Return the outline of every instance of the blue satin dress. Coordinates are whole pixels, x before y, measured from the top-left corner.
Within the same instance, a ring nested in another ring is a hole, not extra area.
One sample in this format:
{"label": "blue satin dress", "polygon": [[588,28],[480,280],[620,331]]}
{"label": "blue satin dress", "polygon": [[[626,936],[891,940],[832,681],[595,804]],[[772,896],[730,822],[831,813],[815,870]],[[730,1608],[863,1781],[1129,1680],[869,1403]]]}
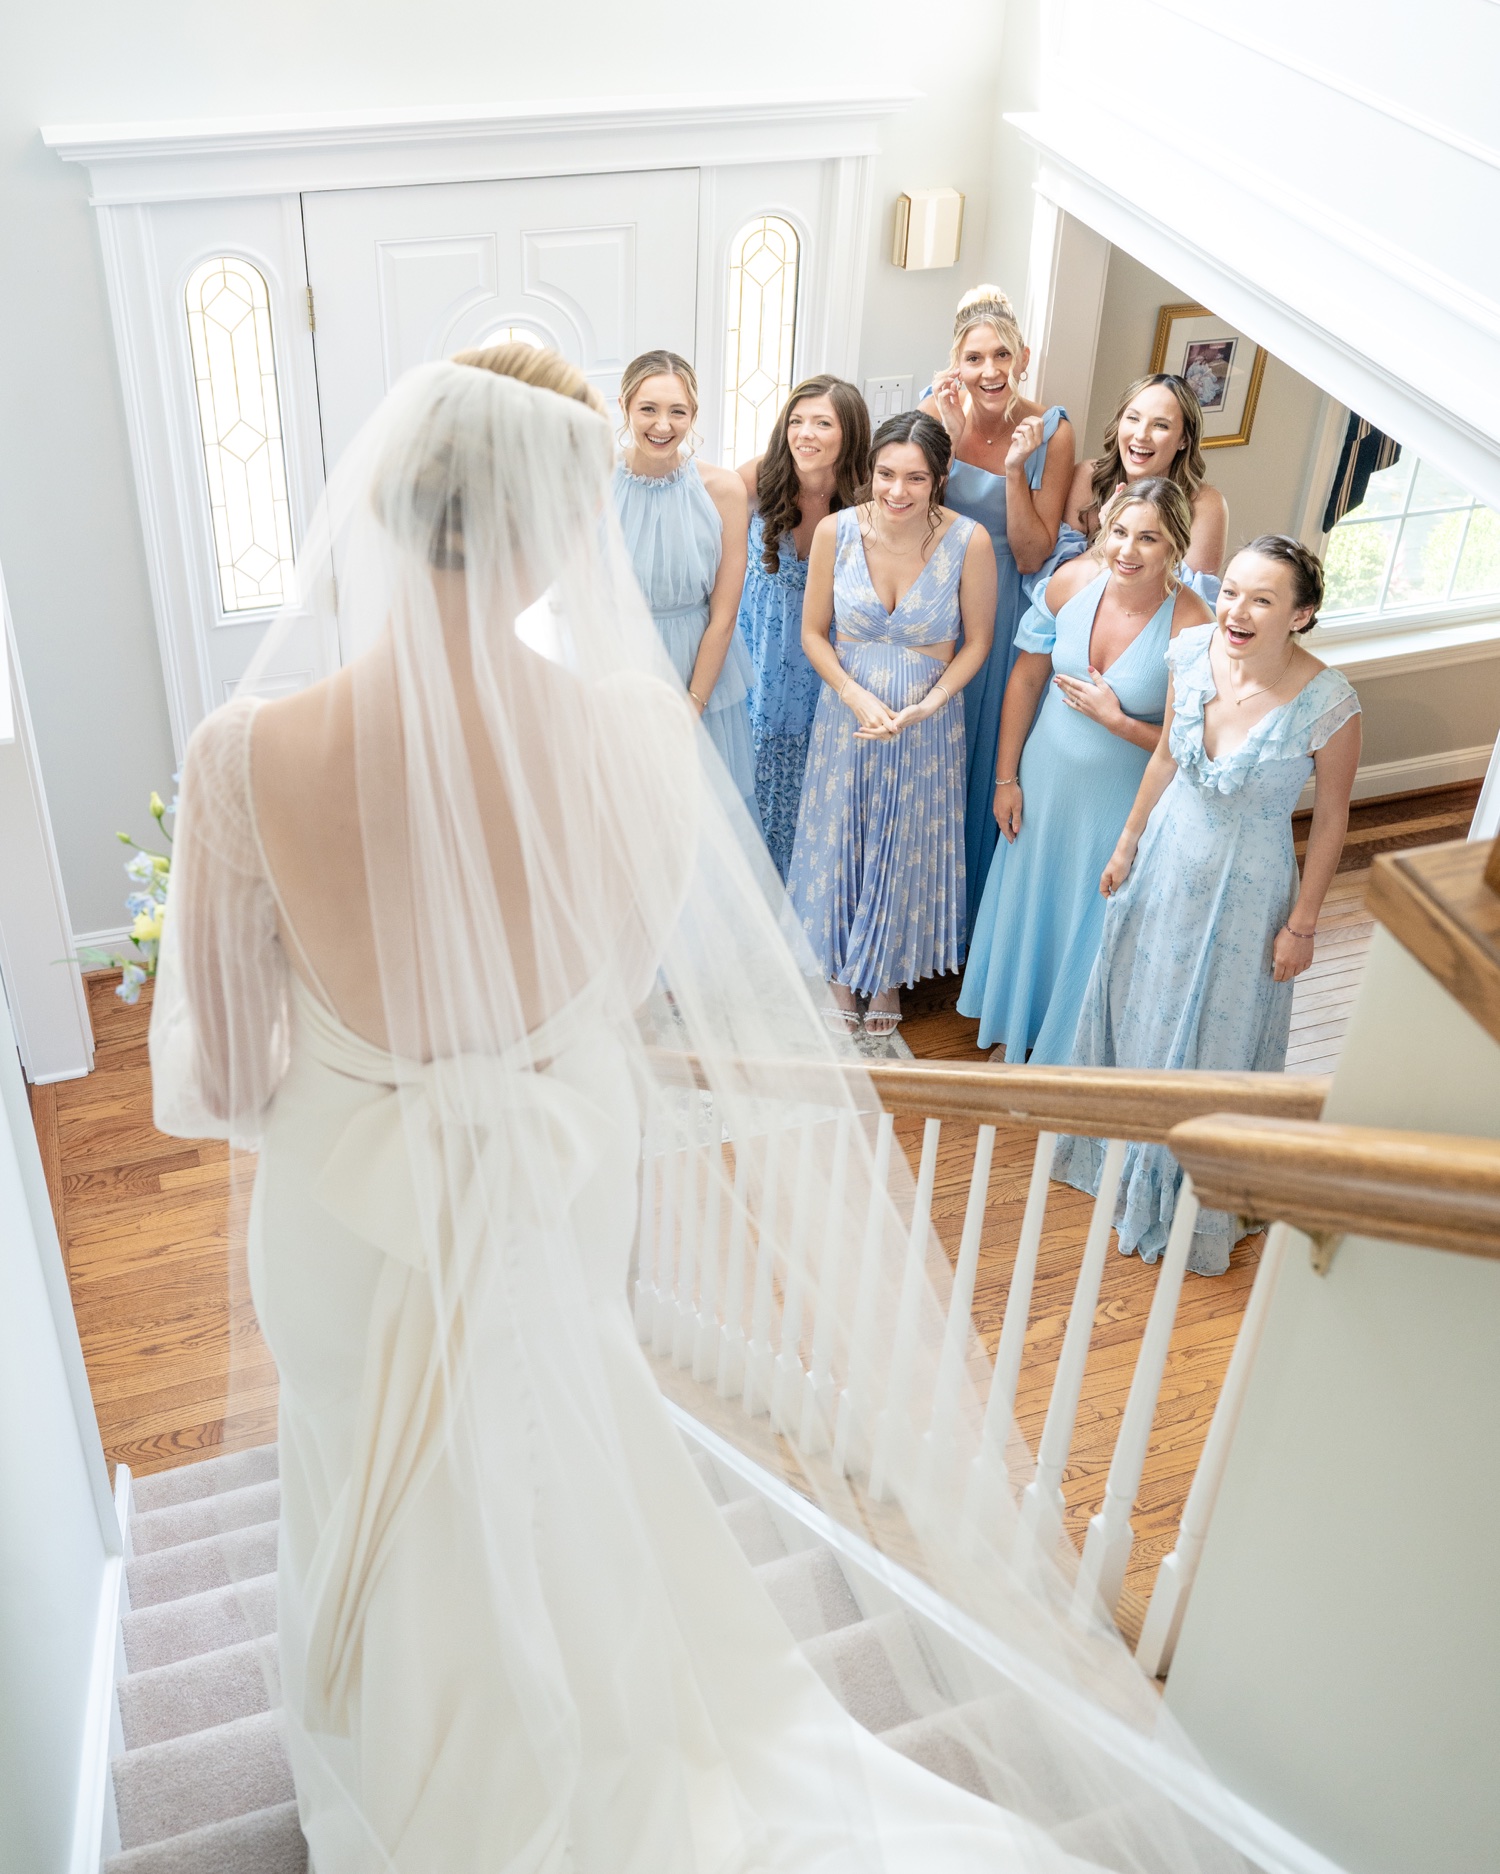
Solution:
{"label": "blue satin dress", "polygon": [[[1150,754],[1071,706],[1051,681],[1021,755],[1022,827],[1014,845],[1001,841],[991,862],[971,940],[958,1012],[981,1020],[979,1046],[1004,1042],[1007,1061],[1061,1064],[1070,1061],[1080,1010],[1099,945],[1106,904],[1098,883],[1132,806]],[[1159,725],[1165,712],[1174,592],[1103,674],[1128,716]],[[1016,633],[1016,649],[1050,655],[1054,671],[1087,682],[1093,621],[1110,576],[1107,571],[1062,606],[1054,622],[1040,599],[1024,617]]]}
{"label": "blue satin dress", "polygon": [[[614,473],[613,494],[625,540],[637,578],[669,656],[684,686],[688,684],[709,618],[710,598],[722,556],[722,521],[695,463],[689,461],[664,476],[638,476],[619,464]],[[750,659],[736,632],[701,720],[757,830],[761,829],[755,791],[755,769],[747,704],[751,675]]]}
{"label": "blue satin dress", "polygon": [[748,702],[754,755],[755,791],[768,848],[782,880],[789,875],[810,735],[821,685],[801,645],[802,610],[807,578],[807,561],[798,558],[790,533],[779,540],[777,571],[765,571],[763,523],[758,512],[750,519],[748,564],[736,629],[748,652],[753,672]]}

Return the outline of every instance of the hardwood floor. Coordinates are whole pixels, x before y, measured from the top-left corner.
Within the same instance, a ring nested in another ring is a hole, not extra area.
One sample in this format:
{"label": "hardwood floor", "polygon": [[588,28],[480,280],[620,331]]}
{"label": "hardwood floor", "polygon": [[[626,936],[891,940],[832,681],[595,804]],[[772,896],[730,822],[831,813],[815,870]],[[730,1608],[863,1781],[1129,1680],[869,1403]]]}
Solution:
{"label": "hardwood floor", "polygon": [[[117,977],[104,972],[86,978],[97,1047],[95,1071],[85,1079],[32,1089],[32,1104],[106,1454],[142,1474],[273,1435],[276,1379],[245,1300],[229,1299],[229,1219],[248,1198],[248,1177],[232,1177],[227,1147],[169,1139],[153,1130],[146,1042],[149,999],[127,1008],[112,994]],[[1259,1254],[1260,1238],[1239,1245],[1225,1277],[1187,1281],[1135,1522],[1138,1540],[1127,1582],[1134,1610],[1170,1540],[1219,1389]],[[1346,851],[1354,865],[1338,877],[1320,922],[1315,965],[1297,985],[1290,1066],[1320,1072],[1336,1060],[1371,926],[1361,904],[1365,869],[1376,851],[1462,834],[1477,798],[1478,786],[1356,807]],[[1136,1258],[1109,1256],[1065,1491],[1075,1540],[1098,1503],[1156,1273]],[[1040,1432],[1088,1216],[1088,1199],[1054,1185],[1018,1403],[1021,1428],[1033,1445]],[[1034,1144],[1025,1133],[1002,1133],[997,1141],[975,1309],[981,1332],[993,1353]],[[939,979],[910,997],[903,1033],[919,1058],[977,1059],[976,1025],[956,1015],[957,979]],[[945,1128],[934,1217],[950,1255],[956,1251],[973,1147],[973,1127]],[[236,1340],[238,1380],[231,1400],[227,1385],[231,1333]]]}

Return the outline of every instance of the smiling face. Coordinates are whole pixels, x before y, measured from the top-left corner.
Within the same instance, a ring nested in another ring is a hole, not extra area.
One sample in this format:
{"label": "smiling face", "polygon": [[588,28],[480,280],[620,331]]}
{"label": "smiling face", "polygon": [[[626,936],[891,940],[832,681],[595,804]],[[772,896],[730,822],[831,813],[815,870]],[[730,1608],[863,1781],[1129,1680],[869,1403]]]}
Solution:
{"label": "smiling face", "polygon": [[799,476],[835,470],[843,444],[843,429],[831,399],[824,395],[802,398],[790,412],[787,424],[787,443]]}
{"label": "smiling face", "polygon": [[1011,377],[1025,369],[1029,359],[1029,348],[1025,348],[1017,355],[995,327],[983,322],[972,327],[963,337],[954,363],[976,412],[1001,420],[1015,392]]}
{"label": "smiling face", "polygon": [[634,447],[647,463],[675,460],[692,427],[694,407],[683,381],[675,375],[661,374],[647,378],[641,383],[625,413]]}
{"label": "smiling face", "polygon": [[1295,604],[1294,576],[1291,566],[1258,553],[1243,551],[1232,559],[1224,576],[1216,609],[1222,640],[1230,656],[1238,659],[1265,652],[1271,659],[1283,653],[1295,633],[1308,624],[1314,615],[1314,606]]}
{"label": "smiling face", "polygon": [[894,527],[917,518],[925,519],[934,496],[934,475],[926,456],[916,442],[890,443],[880,450],[872,474],[872,500],[877,511]]}
{"label": "smiling face", "polygon": [[1186,444],[1184,421],[1177,399],[1166,385],[1152,385],[1143,389],[1128,402],[1118,421],[1118,445],[1126,479],[1131,482],[1149,477],[1168,477],[1174,462]]}
{"label": "smiling face", "polygon": [[1136,501],[1121,509],[1112,520],[1100,544],[1104,559],[1114,577],[1127,587],[1142,586],[1155,593],[1164,587],[1168,570],[1175,556],[1175,548],[1155,507],[1146,501]]}

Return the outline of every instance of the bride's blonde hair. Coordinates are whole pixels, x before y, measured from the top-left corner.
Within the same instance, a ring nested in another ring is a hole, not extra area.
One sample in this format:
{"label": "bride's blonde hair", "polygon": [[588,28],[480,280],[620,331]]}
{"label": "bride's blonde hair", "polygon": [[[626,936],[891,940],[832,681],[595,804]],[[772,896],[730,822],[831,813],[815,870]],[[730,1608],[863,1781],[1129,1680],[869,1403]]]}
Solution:
{"label": "bride's blonde hair", "polygon": [[995,284],[983,283],[967,290],[960,299],[956,312],[949,364],[956,367],[963,346],[970,332],[978,325],[988,325],[1011,352],[1013,361],[1008,381],[1012,394],[1005,411],[1007,422],[1013,416],[1016,406],[1021,401],[1020,380],[1025,375],[1020,364],[1026,344],[1011,302],[1005,292]]}
{"label": "bride's blonde hair", "polygon": [[607,407],[601,394],[587,379],[581,369],[548,348],[516,341],[460,352],[452,356],[453,363],[477,368],[514,379],[537,388],[546,389],[583,404],[600,416],[607,416]]}

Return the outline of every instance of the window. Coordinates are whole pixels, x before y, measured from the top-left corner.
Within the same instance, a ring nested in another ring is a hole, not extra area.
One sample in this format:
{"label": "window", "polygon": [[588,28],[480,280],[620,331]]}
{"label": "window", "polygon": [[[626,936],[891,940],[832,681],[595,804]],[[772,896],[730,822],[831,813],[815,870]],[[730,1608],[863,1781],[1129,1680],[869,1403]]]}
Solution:
{"label": "window", "polygon": [[225,255],[204,263],[192,274],[186,289],[186,308],[222,607],[227,615],[278,607],[289,590],[293,559],[285,463],[266,280],[253,265]]}
{"label": "window", "polygon": [[765,215],[749,222],[730,244],[723,460],[732,466],[764,451],[775,419],[793,384],[793,358],[800,243],[795,228],[783,218]]}
{"label": "window", "polygon": [[1321,618],[1332,623],[1343,617],[1395,614],[1444,608],[1461,608],[1500,594],[1500,514],[1478,502],[1464,488],[1436,466],[1405,454],[1398,463],[1371,476],[1363,502],[1344,516],[1330,533],[1325,560],[1326,596]]}

